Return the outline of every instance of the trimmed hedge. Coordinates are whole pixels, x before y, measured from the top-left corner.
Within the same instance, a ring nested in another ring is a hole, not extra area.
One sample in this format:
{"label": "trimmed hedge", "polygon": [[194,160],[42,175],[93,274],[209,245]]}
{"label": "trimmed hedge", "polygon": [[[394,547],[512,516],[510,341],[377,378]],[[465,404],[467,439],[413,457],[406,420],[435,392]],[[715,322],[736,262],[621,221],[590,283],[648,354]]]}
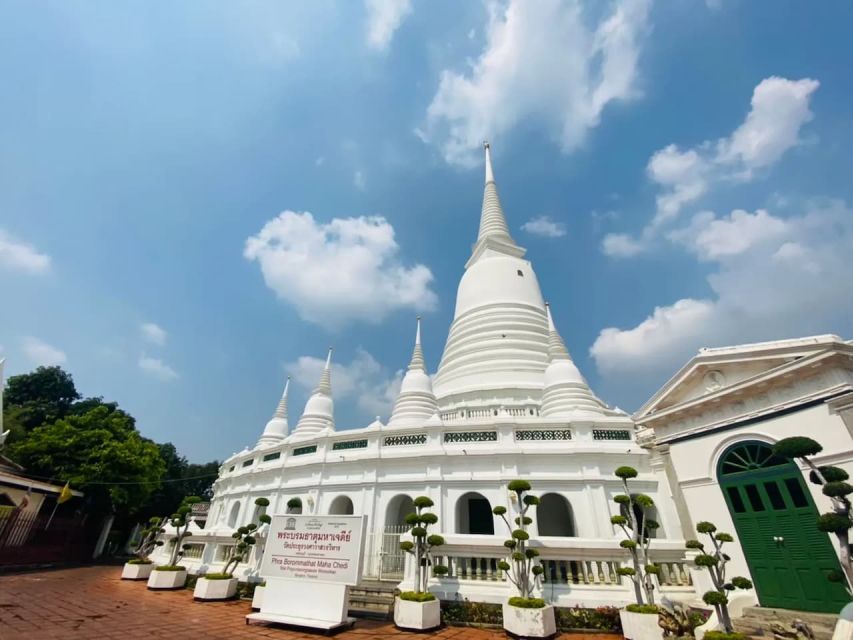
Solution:
{"label": "trimmed hedge", "polygon": [[399,596],[401,600],[417,602],[426,602],[435,600],[437,598],[434,594],[427,592],[421,593],[413,591],[402,592]]}
{"label": "trimmed hedge", "polygon": [[644,605],[634,604],[628,604],[625,608],[626,611],[634,613],[647,614],[657,614],[659,610],[656,605],[642,604]]}
{"label": "trimmed hedge", "polygon": [[152,561],[148,559],[133,558],[127,562],[127,564],[136,565],[147,565],[152,564]]}
{"label": "trimmed hedge", "polygon": [[511,597],[508,601],[509,605],[514,607],[530,609],[540,609],[546,606],[544,599],[540,598],[535,598]]}
{"label": "trimmed hedge", "polygon": [[157,566],[154,570],[159,571],[171,571],[175,572],[180,571],[187,571],[186,567],[178,565],[165,565],[161,566]]}

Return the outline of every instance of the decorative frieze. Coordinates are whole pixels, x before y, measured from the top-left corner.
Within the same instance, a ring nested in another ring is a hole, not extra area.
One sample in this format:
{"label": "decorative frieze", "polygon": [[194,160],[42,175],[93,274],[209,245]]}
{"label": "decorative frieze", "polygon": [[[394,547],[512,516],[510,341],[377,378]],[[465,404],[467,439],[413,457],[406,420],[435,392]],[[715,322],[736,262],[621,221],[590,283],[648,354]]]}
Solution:
{"label": "decorative frieze", "polygon": [[535,430],[525,429],[525,430],[515,430],[515,437],[516,441],[564,441],[572,439],[572,434],[570,429],[539,429]]}
{"label": "decorative frieze", "polygon": [[617,440],[624,441],[631,440],[631,432],[627,430],[601,429],[593,429],[593,440]]}
{"label": "decorative frieze", "polygon": [[464,432],[446,432],[444,435],[444,443],[459,443],[482,442],[497,442],[497,431],[466,431]]}
{"label": "decorative frieze", "polygon": [[413,434],[409,435],[389,436],[385,437],[383,442],[384,446],[397,446],[420,445],[427,443],[427,436],[424,434]]}
{"label": "decorative frieze", "polygon": [[309,445],[293,449],[292,454],[294,456],[298,456],[311,454],[317,452],[317,445]]}
{"label": "decorative frieze", "polygon": [[358,440],[351,440],[334,442],[332,448],[334,450],[345,450],[366,448],[368,444],[368,439],[360,439]]}

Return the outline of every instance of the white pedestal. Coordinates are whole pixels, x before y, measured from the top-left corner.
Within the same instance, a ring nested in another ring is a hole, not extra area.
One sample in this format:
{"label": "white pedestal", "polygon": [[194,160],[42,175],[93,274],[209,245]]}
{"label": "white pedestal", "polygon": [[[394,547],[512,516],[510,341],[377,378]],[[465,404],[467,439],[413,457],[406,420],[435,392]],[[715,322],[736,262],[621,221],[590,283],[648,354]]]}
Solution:
{"label": "white pedestal", "polygon": [[623,630],[623,636],[629,640],[663,640],[663,631],[658,624],[659,615],[655,614],[647,614],[630,612],[623,609],[619,612]]}
{"label": "white pedestal", "polygon": [[123,567],[121,579],[132,580],[147,580],[152,572],[155,565],[153,563],[143,564],[136,564],[126,563]]}
{"label": "white pedestal", "polygon": [[502,607],[503,625],[505,630],[519,637],[532,638],[547,638],[556,635],[556,625],[554,608],[551,604],[541,608],[527,608],[517,607],[504,603]]}
{"label": "white pedestal", "polygon": [[247,621],[262,621],[329,630],[352,623],[355,619],[347,617],[348,601],[348,586],[339,584],[296,581],[282,579],[268,578],[264,593],[260,612],[247,615]]}
{"label": "white pedestal", "polygon": [[186,570],[176,571],[159,571],[155,569],[151,573],[147,585],[148,589],[158,590],[159,589],[176,589],[183,588],[186,582],[187,573]]}
{"label": "white pedestal", "polygon": [[256,586],[253,596],[252,605],[252,610],[261,610],[263,602],[264,594],[266,587],[264,586]]}
{"label": "white pedestal", "polygon": [[198,600],[225,600],[233,598],[236,595],[238,586],[238,579],[234,578],[223,580],[211,580],[201,577],[197,580],[194,592],[194,598]]}
{"label": "white pedestal", "polygon": [[400,597],[395,598],[394,617],[394,621],[397,626],[404,629],[421,630],[433,629],[441,625],[440,610],[440,602],[438,599],[422,602],[402,600]]}
{"label": "white pedestal", "polygon": [[853,603],[848,603],[842,610],[839,615],[839,619],[836,624],[832,638],[832,640],[853,640]]}

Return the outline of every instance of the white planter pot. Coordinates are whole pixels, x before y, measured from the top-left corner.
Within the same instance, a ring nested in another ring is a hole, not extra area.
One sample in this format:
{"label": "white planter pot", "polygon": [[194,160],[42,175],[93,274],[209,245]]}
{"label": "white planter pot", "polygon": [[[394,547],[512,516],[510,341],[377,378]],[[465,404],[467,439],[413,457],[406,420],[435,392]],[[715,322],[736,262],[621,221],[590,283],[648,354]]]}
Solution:
{"label": "white planter pot", "polygon": [[832,640],[853,640],[853,603],[848,603],[841,611],[833,633]]}
{"label": "white planter pot", "polygon": [[399,628],[418,630],[426,630],[435,628],[441,625],[440,610],[440,602],[438,599],[422,602],[403,600],[398,597],[395,599],[394,614],[394,622]]}
{"label": "white planter pot", "polygon": [[224,600],[233,598],[237,594],[238,578],[215,580],[211,580],[201,577],[197,580],[193,595],[196,600]]}
{"label": "white planter pot", "polygon": [[658,615],[630,612],[623,609],[619,611],[623,632],[623,636],[629,640],[663,640],[663,631],[658,624]]}
{"label": "white planter pot", "polygon": [[121,579],[132,580],[147,580],[152,572],[155,565],[153,563],[143,564],[136,564],[126,563],[123,567]]}
{"label": "white planter pot", "polygon": [[554,608],[551,604],[541,608],[525,608],[517,607],[504,603],[502,608],[503,620],[503,626],[506,631],[517,636],[531,638],[547,638],[556,634],[556,626]]}
{"label": "white planter pot", "polygon": [[187,574],[186,570],[176,571],[159,571],[155,569],[151,573],[147,585],[148,589],[176,589],[183,588],[186,582]]}
{"label": "white planter pot", "polygon": [[263,600],[266,587],[264,586],[257,586],[255,589],[252,602],[252,609],[259,610],[263,607]]}

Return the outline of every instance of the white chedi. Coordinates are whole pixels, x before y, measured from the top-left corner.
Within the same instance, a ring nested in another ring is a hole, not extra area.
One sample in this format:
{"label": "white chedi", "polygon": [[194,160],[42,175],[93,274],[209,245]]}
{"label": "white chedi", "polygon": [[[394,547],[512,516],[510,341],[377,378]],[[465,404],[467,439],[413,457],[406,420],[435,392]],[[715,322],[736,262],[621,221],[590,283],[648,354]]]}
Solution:
{"label": "white chedi", "polygon": [[427,372],[421,345],[421,327],[420,318],[418,316],[415,342],[412,357],[407,371],[401,383],[400,391],[394,405],[388,425],[392,427],[412,425],[419,426],[432,417],[437,415],[439,408],[432,387],[431,379]]}
{"label": "white chedi", "polygon": [[330,372],[332,349],[329,348],[326,362],[317,387],[307,401],[303,413],[289,439],[293,440],[313,437],[327,430],[334,431],[335,427],[334,416],[334,405],[332,397]]}

